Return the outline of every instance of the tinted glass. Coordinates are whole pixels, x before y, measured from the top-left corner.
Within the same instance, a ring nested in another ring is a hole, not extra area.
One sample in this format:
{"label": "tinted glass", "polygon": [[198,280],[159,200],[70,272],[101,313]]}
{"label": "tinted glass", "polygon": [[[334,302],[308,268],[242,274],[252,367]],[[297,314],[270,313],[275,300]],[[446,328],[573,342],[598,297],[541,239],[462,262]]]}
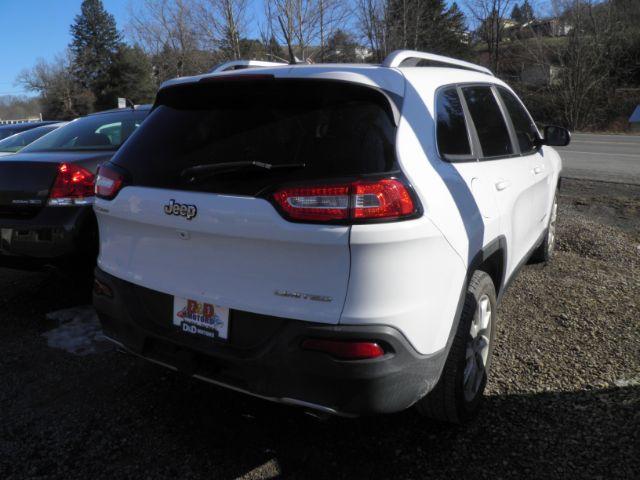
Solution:
{"label": "tinted glass", "polygon": [[461,102],[456,89],[452,88],[441,92],[438,97],[437,108],[437,135],[438,149],[441,155],[470,155],[471,151],[464,114]]}
{"label": "tinted glass", "polygon": [[8,137],[17,133],[17,131],[12,129],[8,129],[4,128],[5,129],[0,129],[0,140]]}
{"label": "tinted glass", "polygon": [[530,116],[522,105],[513,94],[503,88],[499,88],[500,94],[505,104],[508,113],[511,118],[517,137],[521,152],[524,153],[529,153],[536,150],[536,141],[539,136],[537,129]]}
{"label": "tinted glass", "polygon": [[42,126],[44,127],[39,127],[19,133],[0,141],[0,152],[16,152],[36,140],[48,133],[56,129],[58,127],[50,126]]}
{"label": "tinted glass", "polygon": [[24,148],[22,152],[80,150],[116,150],[131,134],[140,124],[148,112],[142,111],[123,110],[116,112],[87,116],[74,121],[37,140]]}
{"label": "tinted glass", "polygon": [[469,109],[470,114],[477,132],[484,157],[489,157],[513,154],[513,150],[505,121],[490,87],[478,86],[480,87],[467,87],[463,88],[463,93]]}
{"label": "tinted glass", "polygon": [[[178,86],[161,91],[156,102],[157,106],[131,140],[112,160],[130,173],[135,184],[165,188],[254,195],[269,186],[285,182],[333,178],[390,171],[395,167],[395,127],[389,103],[382,94],[370,88],[340,82],[269,79],[264,80],[227,82],[223,81]],[[230,162],[259,162],[284,167],[270,169],[249,167],[217,170],[196,179],[186,179],[182,173],[187,168],[202,165],[212,165]],[[305,167],[286,168],[292,164]]]}

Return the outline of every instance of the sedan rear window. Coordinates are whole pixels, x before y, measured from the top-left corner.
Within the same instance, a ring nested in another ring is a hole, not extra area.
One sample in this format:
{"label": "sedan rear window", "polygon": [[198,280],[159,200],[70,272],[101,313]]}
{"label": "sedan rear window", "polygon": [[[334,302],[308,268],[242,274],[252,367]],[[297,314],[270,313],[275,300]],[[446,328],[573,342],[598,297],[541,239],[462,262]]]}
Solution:
{"label": "sedan rear window", "polygon": [[91,115],[76,120],[35,141],[23,149],[22,152],[61,151],[92,150],[117,150],[121,145],[141,123],[148,112],[143,110],[123,110],[121,111]]}
{"label": "sedan rear window", "polygon": [[15,134],[0,141],[0,152],[9,152],[14,153],[18,151],[48,133],[56,129],[56,126],[43,126]]}
{"label": "sedan rear window", "polygon": [[[122,151],[118,152],[113,161],[127,170],[138,185],[212,192],[254,195],[270,185],[290,181],[322,179],[387,172],[396,168],[394,143],[395,125],[391,108],[386,96],[373,88],[337,81],[265,79],[261,80],[219,81],[170,87],[160,92],[154,110],[141,128]],[[186,179],[184,173],[205,166],[204,175]]]}
{"label": "sedan rear window", "polygon": [[19,130],[9,129],[3,128],[5,129],[0,129],[0,140],[1,140],[8,137],[13,135],[18,132],[19,132]]}

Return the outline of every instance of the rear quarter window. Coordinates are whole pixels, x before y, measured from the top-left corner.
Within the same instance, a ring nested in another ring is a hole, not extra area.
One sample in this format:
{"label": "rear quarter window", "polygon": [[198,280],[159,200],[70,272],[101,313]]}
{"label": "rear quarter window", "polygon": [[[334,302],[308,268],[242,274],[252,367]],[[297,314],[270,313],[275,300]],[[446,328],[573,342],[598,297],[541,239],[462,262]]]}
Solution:
{"label": "rear quarter window", "polygon": [[437,115],[437,139],[438,151],[443,158],[454,159],[458,156],[469,156],[472,154],[469,138],[463,107],[456,87],[451,87],[443,90],[438,93],[436,103]]}

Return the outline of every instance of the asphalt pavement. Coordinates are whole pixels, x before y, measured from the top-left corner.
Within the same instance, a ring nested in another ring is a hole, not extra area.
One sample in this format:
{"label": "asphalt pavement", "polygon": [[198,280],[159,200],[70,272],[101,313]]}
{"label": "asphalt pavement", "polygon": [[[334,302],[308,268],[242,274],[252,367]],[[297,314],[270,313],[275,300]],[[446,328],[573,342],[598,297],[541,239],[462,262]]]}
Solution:
{"label": "asphalt pavement", "polygon": [[557,148],[561,155],[564,167],[563,176],[575,178],[624,183],[640,184],[640,135],[610,135],[573,133],[570,145],[566,147]]}

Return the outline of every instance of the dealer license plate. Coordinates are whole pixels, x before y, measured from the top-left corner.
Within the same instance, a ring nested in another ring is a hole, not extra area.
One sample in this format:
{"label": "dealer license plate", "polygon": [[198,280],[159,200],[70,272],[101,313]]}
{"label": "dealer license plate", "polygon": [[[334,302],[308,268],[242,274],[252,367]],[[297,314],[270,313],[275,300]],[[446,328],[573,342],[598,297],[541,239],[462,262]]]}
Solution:
{"label": "dealer license plate", "polygon": [[173,324],[179,328],[185,333],[213,338],[226,340],[228,338],[229,316],[229,309],[210,303],[197,301],[179,297],[174,297],[173,308]]}

